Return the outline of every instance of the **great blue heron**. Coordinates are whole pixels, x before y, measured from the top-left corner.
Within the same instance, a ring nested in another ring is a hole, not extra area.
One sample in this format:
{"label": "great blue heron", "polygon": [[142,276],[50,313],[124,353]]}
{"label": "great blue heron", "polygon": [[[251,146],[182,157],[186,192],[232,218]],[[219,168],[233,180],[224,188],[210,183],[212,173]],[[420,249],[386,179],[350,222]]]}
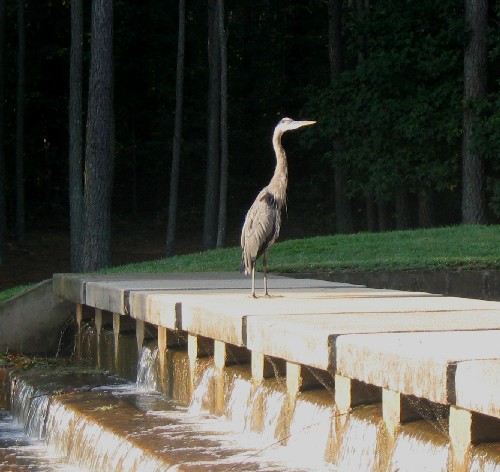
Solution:
{"label": "great blue heron", "polygon": [[285,152],[281,142],[282,135],[287,131],[314,124],[316,121],[295,121],[289,118],[283,118],[275,128],[273,136],[273,145],[276,156],[276,166],[274,174],[269,184],[260,191],[247,213],[241,235],[242,259],[242,271],[252,275],[252,295],[255,299],[255,271],[257,259],[263,254],[263,267],[265,296],[268,296],[267,273],[267,263],[266,254],[279,235],[281,220],[281,210],[286,201],[286,195],[288,179],[287,161]]}

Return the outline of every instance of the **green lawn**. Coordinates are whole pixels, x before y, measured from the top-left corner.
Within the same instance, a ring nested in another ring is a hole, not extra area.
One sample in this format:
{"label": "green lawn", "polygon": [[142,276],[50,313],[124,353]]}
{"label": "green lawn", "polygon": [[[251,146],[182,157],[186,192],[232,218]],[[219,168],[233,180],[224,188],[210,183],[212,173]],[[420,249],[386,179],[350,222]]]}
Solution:
{"label": "green lawn", "polygon": [[[397,231],[381,233],[361,233],[349,235],[339,235],[284,241],[275,244],[269,253],[268,262],[269,270],[275,272],[293,272],[321,270],[336,271],[344,270],[357,271],[395,270],[441,270],[452,269],[461,270],[484,269],[500,269],[500,226],[459,226],[407,231]],[[241,257],[240,247],[223,249],[179,256],[136,264],[120,266],[106,270],[106,272],[157,272],[230,271],[239,270]],[[16,293],[15,289],[11,289],[5,297],[5,292],[0,292],[0,301]]]}
{"label": "green lawn", "polygon": [[[314,270],[348,270],[361,271],[426,269],[431,270],[500,268],[500,226],[457,226],[435,229],[327,236],[277,242],[269,252],[268,261],[269,270],[276,272],[296,272]],[[241,255],[240,248],[228,248],[180,256],[149,262],[115,267],[107,272],[218,271],[239,270]]]}
{"label": "green lawn", "polygon": [[23,285],[7,289],[3,291],[0,291],[0,302],[1,302],[13,297],[18,294],[28,289],[34,285],[32,284],[28,284],[30,285]]}

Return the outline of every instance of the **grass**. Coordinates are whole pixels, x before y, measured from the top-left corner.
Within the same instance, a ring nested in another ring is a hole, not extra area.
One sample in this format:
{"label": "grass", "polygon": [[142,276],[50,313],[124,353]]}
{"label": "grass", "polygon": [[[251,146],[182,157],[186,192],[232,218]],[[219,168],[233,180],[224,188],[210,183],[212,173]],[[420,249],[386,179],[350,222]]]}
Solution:
{"label": "grass", "polygon": [[[269,254],[268,261],[269,270],[275,272],[327,271],[426,270],[458,269],[467,270],[493,268],[500,268],[500,226],[455,226],[451,227],[380,233],[362,233],[347,235],[326,236],[284,241],[274,245]],[[227,248],[148,262],[121,266],[110,269],[105,272],[150,272],[231,271],[238,270],[240,266],[241,252],[239,248]]]}
{"label": "grass", "polygon": [[[355,271],[400,270],[465,270],[500,269],[500,226],[463,226],[378,233],[364,233],[317,237],[279,242],[271,249],[268,259],[269,270],[275,272],[339,271],[344,270]],[[240,248],[235,247],[125,265],[107,269],[107,273],[137,272],[141,273],[162,272],[183,272],[234,271],[239,269],[241,257]],[[9,289],[10,295],[0,291],[0,301],[16,293],[16,289]]]}
{"label": "grass", "polygon": [[7,289],[3,291],[0,291],[0,302],[4,301],[13,297],[27,290],[33,286],[35,284],[29,284],[27,285],[23,285]]}

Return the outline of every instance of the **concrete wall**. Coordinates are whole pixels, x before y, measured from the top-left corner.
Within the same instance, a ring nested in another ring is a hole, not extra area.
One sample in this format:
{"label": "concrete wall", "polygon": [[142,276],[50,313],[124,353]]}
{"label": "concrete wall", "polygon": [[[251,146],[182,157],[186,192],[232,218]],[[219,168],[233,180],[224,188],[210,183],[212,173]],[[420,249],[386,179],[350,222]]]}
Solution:
{"label": "concrete wall", "polygon": [[330,281],[365,285],[371,288],[375,288],[422,292],[437,293],[448,296],[456,296],[460,297],[490,300],[500,300],[500,270],[492,270],[431,271],[419,270],[410,270],[408,271],[384,271],[362,272],[336,271],[310,272],[282,274],[300,278],[317,278]]}
{"label": "concrete wall", "polygon": [[53,354],[57,351],[63,328],[70,318],[72,308],[70,303],[53,296],[52,279],[48,279],[36,285],[32,288],[10,299],[0,303],[0,352],[14,352],[28,354]]}

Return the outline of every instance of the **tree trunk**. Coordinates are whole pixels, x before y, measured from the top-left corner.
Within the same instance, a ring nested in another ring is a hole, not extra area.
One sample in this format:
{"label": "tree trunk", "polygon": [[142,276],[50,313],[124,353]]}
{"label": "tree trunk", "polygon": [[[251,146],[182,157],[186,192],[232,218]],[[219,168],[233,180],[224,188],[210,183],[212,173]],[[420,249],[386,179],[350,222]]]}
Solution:
{"label": "tree trunk", "polygon": [[419,227],[426,228],[433,227],[435,223],[434,199],[435,195],[420,194],[419,197]]}
{"label": "tree trunk", "polygon": [[388,231],[389,231],[391,227],[390,220],[389,211],[387,203],[381,202],[377,202],[378,216],[378,221],[379,231],[383,232]]}
{"label": "tree trunk", "polygon": [[132,169],[131,172],[132,176],[131,189],[131,213],[135,220],[138,217],[139,213],[138,181],[138,175],[137,171],[138,167],[137,154],[137,147],[138,147],[135,129],[136,128],[134,119],[132,126],[131,135],[132,146],[131,147],[131,165]]}
{"label": "tree trunk", "polygon": [[224,0],[218,0],[218,27],[220,46],[220,54],[221,68],[220,75],[221,89],[220,93],[221,105],[220,103],[221,111],[220,123],[221,129],[221,160],[219,202],[218,225],[217,248],[224,247],[226,235],[227,213],[227,201],[228,169],[229,160],[228,151],[228,134],[227,111],[227,74],[228,70],[227,61],[227,36],[224,26]]}
{"label": "tree trunk", "polygon": [[[346,184],[347,180],[345,172],[342,168],[336,167],[334,170],[335,192],[336,228],[337,233],[341,233],[346,234],[354,232],[354,225],[352,215],[352,207],[350,199],[346,195]],[[340,152],[340,148],[338,146],[334,146],[335,152]]]}
{"label": "tree trunk", "polygon": [[470,36],[469,41],[465,48],[464,61],[464,102],[463,125],[462,160],[462,220],[464,224],[486,224],[485,192],[484,187],[484,165],[483,158],[478,151],[474,149],[472,144],[474,128],[479,119],[477,105],[485,96],[487,77],[487,50],[486,37],[488,6],[487,0],[465,0],[465,16],[466,22],[470,29]]}
{"label": "tree trunk", "polygon": [[0,266],[6,261],[6,227],[7,223],[6,214],[6,184],[5,173],[6,169],[5,162],[5,127],[4,123],[5,115],[5,39],[6,13],[6,4],[5,0],[0,0]]}
{"label": "tree trunk", "polygon": [[217,228],[219,193],[220,133],[220,50],[217,20],[218,16],[217,12],[218,8],[217,4],[210,0],[208,0],[208,45],[209,67],[208,112],[208,134],[206,180],[203,238],[203,243],[204,249],[212,249],[216,247],[217,239]]}
{"label": "tree trunk", "polygon": [[[366,210],[367,228],[369,232],[378,232],[377,211],[377,207],[375,199],[371,193],[365,194],[366,204]],[[358,47],[358,64],[360,64],[367,59],[368,55],[366,36],[359,31],[358,31],[356,36]],[[362,25],[370,11],[370,0],[356,0],[357,20]]]}
{"label": "tree trunk", "polygon": [[366,195],[366,207],[367,227],[368,232],[377,232],[377,213],[376,204],[374,199],[372,195]]}
{"label": "tree trunk", "polygon": [[[357,20],[358,18],[359,23],[363,23],[370,10],[371,0],[356,0]],[[359,63],[366,59],[367,55],[366,39],[365,35],[357,33],[358,53],[358,63]]]}
{"label": "tree trunk", "polygon": [[83,58],[83,10],[82,0],[71,0],[71,37],[70,70],[69,111],[69,193],[70,215],[71,263],[72,272],[81,272],[83,268],[83,222],[84,217],[83,194],[83,136],[82,113],[82,80]]}
{"label": "tree trunk", "polygon": [[93,271],[109,266],[111,262],[111,251],[110,246],[111,234],[110,221],[112,170],[112,80],[112,68],[113,4],[112,0],[93,0],[92,7],[92,28],[88,110],[85,161],[85,227],[84,250],[84,271]]}
{"label": "tree trunk", "polygon": [[407,191],[401,189],[396,192],[396,228],[399,230],[405,230],[411,228],[410,206],[409,201],[409,196]]}
{"label": "tree trunk", "polygon": [[[332,83],[337,80],[343,69],[342,18],[342,0],[329,0],[328,4],[329,26],[329,55],[331,79]],[[335,165],[334,172],[335,211],[336,219],[336,229],[338,233],[352,233],[354,229],[352,214],[351,202],[346,195],[346,178],[344,169]],[[339,137],[335,137],[332,144],[335,156],[345,151],[345,146],[343,140]]]}
{"label": "tree trunk", "polygon": [[175,251],[175,237],[177,216],[178,198],[178,192],[182,137],[183,92],[184,80],[184,61],[185,39],[185,0],[179,0],[178,39],[177,64],[176,77],[176,99],[175,120],[173,142],[173,153],[170,180],[170,194],[168,212],[167,234],[166,245],[166,257],[174,255]]}
{"label": "tree trunk", "polygon": [[24,179],[24,104],[25,82],[25,31],[24,8],[24,0],[18,0],[18,32],[17,73],[17,93],[16,116],[16,236],[19,241],[23,241],[25,237],[25,202]]}

